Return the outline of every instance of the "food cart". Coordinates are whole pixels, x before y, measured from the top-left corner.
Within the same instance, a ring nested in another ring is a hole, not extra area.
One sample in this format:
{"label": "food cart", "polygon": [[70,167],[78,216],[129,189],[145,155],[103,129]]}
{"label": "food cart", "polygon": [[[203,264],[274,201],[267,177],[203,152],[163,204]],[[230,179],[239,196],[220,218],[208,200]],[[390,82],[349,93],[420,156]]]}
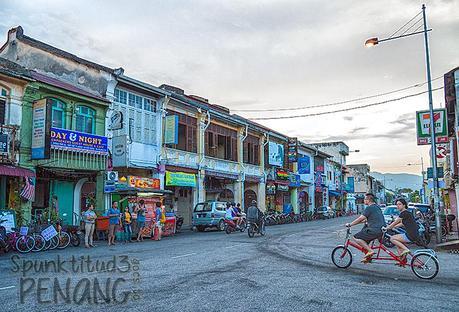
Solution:
{"label": "food cart", "polygon": [[[156,203],[159,202],[163,204],[165,197],[169,196],[173,192],[166,190],[161,190],[160,187],[159,179],[130,176],[129,177],[120,179],[109,192],[112,196],[112,200],[119,202],[119,206],[120,212],[124,212],[125,207],[128,206],[130,211],[133,212],[133,206],[139,204],[140,200],[144,201],[146,210],[145,219],[145,226],[143,232],[143,237],[151,237],[153,234]],[[175,232],[175,226],[176,220],[175,216],[166,216],[166,221],[163,227],[163,236],[173,235]],[[135,228],[132,232],[137,232]]]}

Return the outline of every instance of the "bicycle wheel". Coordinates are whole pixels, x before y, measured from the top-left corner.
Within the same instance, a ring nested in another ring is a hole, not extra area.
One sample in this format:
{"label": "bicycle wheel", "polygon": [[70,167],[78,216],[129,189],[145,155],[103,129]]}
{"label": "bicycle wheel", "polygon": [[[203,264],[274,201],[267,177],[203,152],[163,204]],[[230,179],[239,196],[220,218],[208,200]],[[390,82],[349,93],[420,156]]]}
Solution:
{"label": "bicycle wheel", "polygon": [[16,250],[21,253],[27,253],[31,251],[34,247],[35,243],[34,237],[26,235],[28,236],[22,236],[17,239],[16,244]]}
{"label": "bicycle wheel", "polygon": [[35,243],[34,247],[32,250],[32,252],[38,252],[44,249],[45,247],[45,241],[42,235],[35,233],[31,235],[34,237]]}
{"label": "bicycle wheel", "polygon": [[63,231],[61,231],[61,232],[58,236],[59,242],[57,248],[59,249],[63,249],[67,247],[70,243],[70,236],[67,232]]}
{"label": "bicycle wheel", "polygon": [[346,268],[350,266],[352,262],[352,255],[349,249],[343,246],[338,246],[333,249],[333,250],[331,255],[333,264],[339,268]]}
{"label": "bicycle wheel", "polygon": [[432,254],[426,252],[422,252],[414,255],[411,261],[411,268],[413,272],[418,278],[425,279],[432,279],[438,274],[439,270],[439,263],[437,258]]}
{"label": "bicycle wheel", "polygon": [[57,234],[56,236],[55,236],[49,241],[50,243],[49,249],[51,250],[56,249],[59,245],[59,239]]}

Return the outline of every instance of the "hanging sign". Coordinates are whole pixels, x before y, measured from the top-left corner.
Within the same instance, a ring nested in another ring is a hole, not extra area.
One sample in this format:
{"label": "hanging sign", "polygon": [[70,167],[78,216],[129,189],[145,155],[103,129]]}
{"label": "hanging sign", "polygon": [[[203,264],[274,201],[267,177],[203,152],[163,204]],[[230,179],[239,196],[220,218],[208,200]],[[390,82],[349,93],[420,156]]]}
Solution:
{"label": "hanging sign", "polygon": [[288,141],[288,156],[289,162],[297,162],[298,154],[298,140],[295,136],[294,138],[289,138]]}
{"label": "hanging sign", "polygon": [[50,106],[47,101],[47,99],[43,99],[33,103],[32,110],[32,138],[31,155],[31,159],[42,159],[49,158],[49,146],[50,142],[49,135],[49,128]]}
{"label": "hanging sign", "polygon": [[50,240],[55,236],[58,234],[56,230],[53,225],[50,225],[50,226],[44,229],[41,233],[41,234],[45,240],[45,241],[49,241]]}
{"label": "hanging sign", "polygon": [[276,143],[270,141],[268,145],[268,162],[270,165],[282,167],[283,166],[284,152],[284,146],[281,144]]}
{"label": "hanging sign", "polygon": [[109,128],[111,130],[118,130],[123,128],[123,115],[121,111],[113,111],[113,112],[110,117],[110,121]]}
{"label": "hanging sign", "polygon": [[[431,144],[430,121],[430,111],[417,111],[416,114],[417,140],[417,145],[427,145]],[[448,137],[447,116],[446,109],[433,109],[434,117],[435,133],[436,143],[448,143]]]}
{"label": "hanging sign", "polygon": [[165,117],[164,124],[164,143],[167,144],[178,144],[178,121],[179,117],[176,115],[170,115]]}
{"label": "hanging sign", "polygon": [[134,176],[129,176],[127,180],[127,182],[129,186],[138,188],[143,189],[149,189],[147,188],[154,189],[160,189],[160,179],[142,177]]}
{"label": "hanging sign", "polygon": [[311,159],[310,157],[305,155],[299,158],[298,159],[298,173],[301,174],[310,174],[311,172],[310,168],[311,166]]}
{"label": "hanging sign", "polygon": [[96,154],[108,155],[108,148],[107,137],[63,129],[57,128],[51,128],[51,148],[55,149],[82,152],[91,152]]}
{"label": "hanging sign", "polygon": [[166,186],[178,186],[191,187],[195,187],[196,185],[196,175],[194,174],[185,173],[181,172],[171,172],[167,171],[166,174]]}
{"label": "hanging sign", "polygon": [[3,155],[7,155],[8,153],[8,134],[0,134],[0,154]]}

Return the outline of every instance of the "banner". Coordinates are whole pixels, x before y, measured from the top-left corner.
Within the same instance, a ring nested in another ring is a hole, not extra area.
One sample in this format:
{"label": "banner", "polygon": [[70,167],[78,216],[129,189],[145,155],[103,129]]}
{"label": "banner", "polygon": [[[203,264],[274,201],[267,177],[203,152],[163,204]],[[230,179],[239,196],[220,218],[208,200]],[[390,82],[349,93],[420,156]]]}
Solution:
{"label": "banner", "polygon": [[51,128],[51,148],[62,150],[76,151],[79,152],[91,152],[96,154],[108,155],[108,148],[107,137],[63,129],[57,128]]}
{"label": "banner", "polygon": [[309,156],[303,156],[299,158],[298,159],[298,173],[301,174],[310,174],[311,172],[311,160]]}
{"label": "banner", "polygon": [[[430,119],[430,111],[417,111],[416,114],[417,141],[417,145],[427,145],[431,144]],[[434,115],[435,135],[436,143],[448,143],[448,137],[447,116],[446,109],[433,109]]]}
{"label": "banner", "polygon": [[269,141],[268,151],[269,155],[268,162],[270,165],[282,167],[283,166],[284,154],[284,145]]}
{"label": "banner", "polygon": [[42,159],[49,158],[49,129],[50,107],[47,102],[47,99],[43,99],[33,103],[32,112],[32,152],[31,159]]}
{"label": "banner", "polygon": [[4,133],[0,134],[0,154],[5,155],[9,154],[8,153],[8,134],[2,134]]}
{"label": "banner", "polygon": [[178,120],[180,118],[176,115],[170,115],[165,117],[164,126],[164,144],[178,144]]}
{"label": "banner", "polygon": [[177,186],[192,187],[196,187],[196,176],[195,174],[191,174],[180,172],[171,172],[167,171],[166,174],[166,186]]}

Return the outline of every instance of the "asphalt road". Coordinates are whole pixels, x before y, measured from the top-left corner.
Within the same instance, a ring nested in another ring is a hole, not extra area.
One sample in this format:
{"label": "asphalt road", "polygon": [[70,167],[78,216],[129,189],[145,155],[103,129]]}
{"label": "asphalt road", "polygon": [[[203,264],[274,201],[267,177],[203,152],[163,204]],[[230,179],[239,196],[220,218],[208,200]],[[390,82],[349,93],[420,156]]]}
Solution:
{"label": "asphalt road", "polygon": [[[416,278],[409,268],[400,268],[393,265],[363,264],[359,262],[361,255],[356,253],[351,268],[344,270],[338,269],[331,262],[330,254],[333,247],[343,242],[336,234],[350,218],[326,220],[268,227],[266,237],[249,238],[246,233],[227,234],[214,231],[202,233],[185,232],[172,238],[165,238],[159,242],[147,241],[139,243],[119,244],[110,248],[101,243],[95,249],[71,248],[11,258],[12,254],[0,256],[0,297],[3,311],[234,311],[393,311],[459,311],[459,255],[439,253],[440,272],[434,280],[425,281]],[[113,294],[118,302],[103,302],[105,293]],[[105,264],[115,256],[117,272],[111,272],[112,263]],[[89,266],[79,258],[88,254],[92,262]],[[53,268],[59,259],[62,267]],[[97,272],[85,272],[97,266]],[[29,269],[23,275],[19,269]],[[72,255],[76,259],[72,265]]]}

